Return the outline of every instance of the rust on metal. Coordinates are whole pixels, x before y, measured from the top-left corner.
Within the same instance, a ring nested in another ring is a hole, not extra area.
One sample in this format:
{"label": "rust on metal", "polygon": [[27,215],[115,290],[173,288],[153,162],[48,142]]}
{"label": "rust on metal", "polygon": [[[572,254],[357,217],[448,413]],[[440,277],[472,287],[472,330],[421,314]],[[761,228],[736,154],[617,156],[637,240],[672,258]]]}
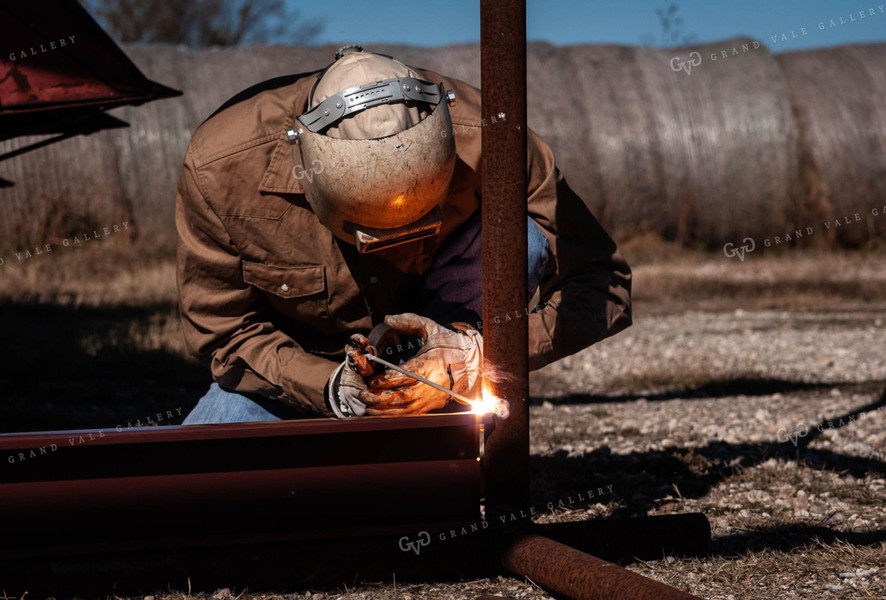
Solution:
{"label": "rust on metal", "polygon": [[526,319],[493,319],[497,316],[522,312],[527,305],[528,269],[527,263],[526,92],[526,13],[524,0],[481,0],[481,74],[482,110],[491,123],[482,131],[482,238],[484,343],[484,388],[509,403],[510,417],[499,422],[486,443],[487,518],[529,504],[528,328]]}
{"label": "rust on metal", "polygon": [[574,600],[607,600],[620,599],[643,600],[701,600],[695,596],[632,572],[544,537],[532,534],[517,535],[507,545],[502,553],[502,566],[512,573],[526,577],[547,590]]}

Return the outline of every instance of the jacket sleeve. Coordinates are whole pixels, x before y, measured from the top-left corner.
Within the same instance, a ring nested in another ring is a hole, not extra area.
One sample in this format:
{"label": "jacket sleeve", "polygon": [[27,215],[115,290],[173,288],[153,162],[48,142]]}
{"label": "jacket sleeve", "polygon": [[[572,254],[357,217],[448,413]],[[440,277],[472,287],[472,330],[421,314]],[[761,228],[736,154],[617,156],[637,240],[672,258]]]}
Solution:
{"label": "jacket sleeve", "polygon": [[529,316],[529,365],[531,370],[538,369],[554,361],[577,352],[604,338],[623,330],[631,324],[630,296],[631,270],[613,241],[580,198],[571,190],[555,165],[552,150],[531,130],[528,135],[528,157],[529,183],[528,212],[547,236],[554,262],[554,272],[540,283],[540,295],[544,308]]}
{"label": "jacket sleeve", "polygon": [[294,406],[328,415],[332,414],[326,405],[324,390],[327,380],[338,364],[305,352],[294,340],[275,326],[262,292],[244,282],[242,260],[229,237],[222,222],[207,201],[205,191],[199,184],[199,174],[189,153],[178,184],[176,203],[176,222],[178,233],[177,264],[177,280],[184,337],[188,350],[211,369],[214,378],[224,389],[276,398]]}

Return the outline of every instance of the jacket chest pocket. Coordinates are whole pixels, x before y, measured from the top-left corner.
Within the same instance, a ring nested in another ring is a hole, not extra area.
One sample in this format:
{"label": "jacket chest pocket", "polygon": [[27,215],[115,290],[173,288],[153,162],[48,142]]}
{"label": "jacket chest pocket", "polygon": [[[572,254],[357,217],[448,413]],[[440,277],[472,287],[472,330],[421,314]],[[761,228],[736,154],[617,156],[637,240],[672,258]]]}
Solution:
{"label": "jacket chest pocket", "polygon": [[328,307],[325,268],[321,265],[279,266],[243,261],[243,278],[245,282],[265,292],[272,307],[285,316],[316,329],[320,329],[320,320],[328,319]]}

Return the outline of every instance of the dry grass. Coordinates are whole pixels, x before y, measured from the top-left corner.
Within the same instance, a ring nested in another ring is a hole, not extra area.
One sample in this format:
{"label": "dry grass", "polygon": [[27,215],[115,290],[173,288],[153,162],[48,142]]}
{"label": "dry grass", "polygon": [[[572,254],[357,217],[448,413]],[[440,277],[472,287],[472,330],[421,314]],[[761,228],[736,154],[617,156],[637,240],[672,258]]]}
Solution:
{"label": "dry grass", "polygon": [[50,252],[19,261],[14,254],[5,255],[5,264],[0,267],[0,301],[6,303],[62,306],[72,308],[96,308],[141,307],[164,304],[173,305],[178,303],[174,260],[170,258],[157,258],[141,247],[135,249],[127,239],[120,237],[87,241],[79,247],[54,244]]}
{"label": "dry grass", "polygon": [[[701,559],[641,562],[630,567],[633,571],[682,589],[689,589],[693,593],[709,600],[732,600],[738,598],[753,598],[757,600],[781,600],[787,598],[816,598],[859,600],[864,598],[878,599],[883,597],[883,559],[886,548],[883,544],[867,547],[838,542],[829,545],[815,541],[789,552],[766,550],[733,556]],[[839,578],[843,568],[848,572],[872,572],[869,576],[858,578]]]}
{"label": "dry grass", "polygon": [[745,261],[727,258],[723,253],[709,254],[689,251],[650,236],[628,241],[622,249],[633,270],[633,297],[636,311],[650,314],[667,314],[696,310],[708,311],[830,308],[837,304],[841,307],[871,304],[882,300],[886,276],[886,253],[882,249],[866,252],[773,251],[766,253],[748,254]]}

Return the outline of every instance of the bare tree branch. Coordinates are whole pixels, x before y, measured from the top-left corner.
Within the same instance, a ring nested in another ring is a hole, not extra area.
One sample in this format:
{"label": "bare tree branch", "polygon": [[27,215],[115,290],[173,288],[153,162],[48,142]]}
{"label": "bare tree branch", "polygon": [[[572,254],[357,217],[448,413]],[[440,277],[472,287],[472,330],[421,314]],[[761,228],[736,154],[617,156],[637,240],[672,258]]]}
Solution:
{"label": "bare tree branch", "polygon": [[641,36],[641,43],[648,46],[655,46],[668,47],[689,45],[695,42],[696,38],[695,34],[684,34],[682,30],[683,20],[677,15],[679,8],[679,4],[670,4],[666,10],[660,7],[656,9],[656,14],[659,20],[661,30],[660,39],[656,41],[656,35],[647,33]]}
{"label": "bare tree branch", "polygon": [[185,2],[178,0],[83,0],[86,7],[96,18],[110,35],[121,42],[161,42],[183,44],[195,48],[238,45],[252,43],[282,43],[298,45],[310,44],[322,30],[322,22],[303,19],[282,0],[192,0]]}

